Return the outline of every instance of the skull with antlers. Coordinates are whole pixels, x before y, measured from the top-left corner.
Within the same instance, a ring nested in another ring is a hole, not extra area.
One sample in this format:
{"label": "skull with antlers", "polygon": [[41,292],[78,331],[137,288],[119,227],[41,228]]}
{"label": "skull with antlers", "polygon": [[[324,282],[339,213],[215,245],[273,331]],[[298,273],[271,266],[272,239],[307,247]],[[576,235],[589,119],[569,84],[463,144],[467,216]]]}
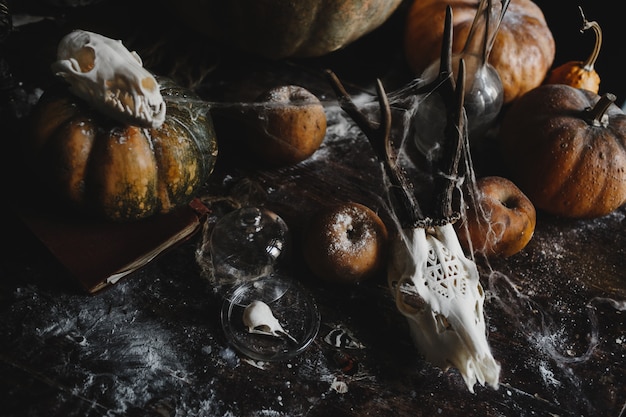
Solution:
{"label": "skull with antlers", "polygon": [[421,94],[437,90],[446,104],[448,116],[444,135],[445,145],[443,163],[448,164],[442,171],[438,213],[435,219],[423,216],[409,182],[398,165],[394,150],[390,142],[391,111],[388,99],[378,79],[377,92],[382,115],[379,126],[375,127],[350,99],[348,94],[334,74],[328,71],[331,83],[337,94],[341,106],[363,131],[382,162],[395,194],[391,205],[401,227],[397,237],[392,246],[388,275],[389,286],[399,311],[407,318],[413,342],[428,361],[447,370],[451,365],[459,370],[469,390],[474,393],[474,383],[487,384],[498,389],[500,366],[494,358],[488,345],[483,308],[485,297],[476,264],[464,254],[453,226],[459,215],[452,207],[452,194],[455,189],[454,178],[458,177],[459,166],[462,155],[469,152],[466,141],[467,131],[463,105],[464,97],[465,69],[461,61],[456,86],[451,76],[452,12],[448,6],[446,16],[440,73],[436,80],[418,87],[414,94]]}

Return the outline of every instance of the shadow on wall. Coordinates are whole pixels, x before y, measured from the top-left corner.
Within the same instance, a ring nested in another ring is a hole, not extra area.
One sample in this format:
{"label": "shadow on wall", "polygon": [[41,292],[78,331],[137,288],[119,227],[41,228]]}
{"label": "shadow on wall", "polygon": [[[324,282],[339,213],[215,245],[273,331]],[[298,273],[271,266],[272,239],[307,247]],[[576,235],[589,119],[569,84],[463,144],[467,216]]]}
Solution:
{"label": "shadow on wall", "polygon": [[554,66],[558,66],[568,61],[584,61],[588,56],[593,48],[595,40],[593,31],[580,32],[583,21],[578,7],[581,7],[588,21],[595,21],[600,25],[603,35],[602,47],[595,68],[601,79],[600,94],[608,92],[617,95],[616,104],[626,110],[626,83],[620,72],[619,60],[626,55],[626,47],[623,42],[624,38],[623,19],[616,7],[616,3],[605,0],[581,0],[575,1],[533,0],[543,11],[548,24],[552,31],[556,42],[556,54]]}

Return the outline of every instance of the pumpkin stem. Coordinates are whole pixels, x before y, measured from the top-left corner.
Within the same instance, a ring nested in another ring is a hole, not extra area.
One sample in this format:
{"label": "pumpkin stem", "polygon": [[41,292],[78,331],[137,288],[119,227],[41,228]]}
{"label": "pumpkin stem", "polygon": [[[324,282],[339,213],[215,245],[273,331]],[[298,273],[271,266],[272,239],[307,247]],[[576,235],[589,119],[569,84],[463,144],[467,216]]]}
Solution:
{"label": "pumpkin stem", "polygon": [[594,66],[598,58],[602,43],[602,33],[601,28],[596,21],[588,21],[585,16],[581,7],[579,6],[580,13],[583,19],[583,25],[580,31],[583,32],[589,29],[593,30],[595,34],[595,44],[593,49],[591,53],[587,59],[583,63],[582,68],[586,71],[594,71]]}
{"label": "pumpkin stem", "polygon": [[614,94],[609,93],[605,93],[595,105],[591,108],[585,109],[585,120],[591,125],[599,127],[606,127],[608,124],[608,117],[606,114],[606,112],[611,105],[615,102],[616,98]]}

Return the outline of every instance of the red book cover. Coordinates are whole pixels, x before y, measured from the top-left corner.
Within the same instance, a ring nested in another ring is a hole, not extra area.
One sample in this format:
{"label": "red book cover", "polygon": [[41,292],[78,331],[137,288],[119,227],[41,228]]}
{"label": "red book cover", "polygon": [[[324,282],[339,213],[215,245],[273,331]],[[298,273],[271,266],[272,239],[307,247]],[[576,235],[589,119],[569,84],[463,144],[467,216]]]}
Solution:
{"label": "red book cover", "polygon": [[166,214],[158,215],[138,221],[119,223],[70,218],[63,218],[32,210],[19,210],[18,213],[24,222],[88,293],[94,293],[116,282],[123,277],[141,268],[167,250],[187,240],[200,229],[210,210],[196,198],[188,205]]}

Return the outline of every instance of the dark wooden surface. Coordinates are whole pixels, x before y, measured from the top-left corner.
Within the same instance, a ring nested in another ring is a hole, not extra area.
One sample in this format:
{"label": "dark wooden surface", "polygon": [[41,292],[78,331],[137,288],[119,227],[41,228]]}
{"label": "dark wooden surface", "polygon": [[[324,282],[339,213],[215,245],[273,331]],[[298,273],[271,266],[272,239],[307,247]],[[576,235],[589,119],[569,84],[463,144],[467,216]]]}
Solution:
{"label": "dark wooden surface", "polygon": [[[354,91],[370,91],[374,77],[381,77],[390,91],[408,81],[398,49],[381,45],[382,40],[397,39],[402,15],[397,15],[385,27],[345,50],[321,59],[272,63],[225,55],[208,43],[161,44],[164,37],[185,39],[185,29],[176,29],[177,36],[113,25],[118,31],[132,33],[129,41],[154,68],[197,82],[204,68],[212,68],[197,89],[209,101],[234,102],[273,84],[292,82],[308,87],[325,101],[329,116],[329,135],[314,157],[296,166],[273,170],[256,170],[232,157],[223,157],[201,198],[214,210],[213,223],[225,206],[224,196],[243,203],[260,201],[284,217],[293,235],[293,245],[284,272],[304,285],[317,301],[322,321],[319,335],[305,353],[283,362],[257,363],[244,359],[226,342],[219,320],[221,301],[196,256],[205,236],[201,234],[107,290],[93,296],[84,294],[52,256],[4,204],[2,215],[3,244],[0,272],[0,416],[366,416],[623,416],[626,398],[626,207],[596,220],[565,220],[539,213],[535,237],[521,253],[505,260],[477,260],[486,294],[485,309],[489,343],[502,368],[499,390],[477,386],[475,394],[469,393],[458,371],[437,369],[421,358],[411,343],[405,319],[396,310],[383,276],[353,287],[338,287],[315,280],[302,261],[298,240],[308,216],[331,201],[356,200],[379,210],[385,221],[391,221],[380,199],[384,189],[377,161],[368,144],[356,129],[338,135],[342,117],[319,70],[331,67]],[[53,44],[68,26],[98,27],[80,11],[72,11],[61,18],[23,27],[4,42],[3,49],[17,79],[22,80],[21,98],[44,86]],[[322,339],[335,326],[347,329],[366,347],[355,350],[338,349]],[[4,153],[2,166],[8,200],[20,170]],[[42,48],[39,55],[15,58],[26,46]],[[16,107],[3,102],[3,115],[9,119],[16,116]],[[341,355],[350,355],[355,366],[342,370]],[[163,45],[161,58],[149,47],[151,42]],[[484,164],[482,173],[498,172],[498,165]],[[334,390],[334,382],[346,383],[347,393]],[[97,8],[113,15],[103,2]],[[19,133],[3,139],[19,141]],[[37,201],[43,211],[47,201]]]}

